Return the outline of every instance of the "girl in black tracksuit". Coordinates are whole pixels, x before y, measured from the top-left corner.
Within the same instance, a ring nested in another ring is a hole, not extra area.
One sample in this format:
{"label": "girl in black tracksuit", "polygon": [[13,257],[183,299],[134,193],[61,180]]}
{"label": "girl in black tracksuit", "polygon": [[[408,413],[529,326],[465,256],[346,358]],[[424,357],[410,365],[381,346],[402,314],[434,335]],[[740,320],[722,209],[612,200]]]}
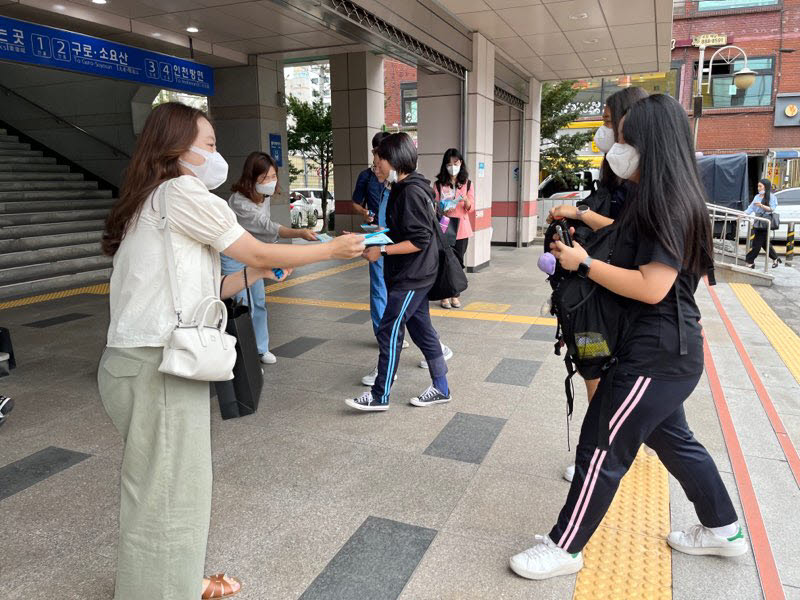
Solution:
{"label": "girl in black tracksuit", "polygon": [[[535,546],[511,558],[511,568],[524,578],[539,579],[577,572],[583,565],[581,551],[602,520],[625,473],[631,465],[642,443],[653,449],[693,503],[701,525],[670,533],[666,541],[673,549],[690,554],[740,555],[748,550],[735,511],[713,459],[693,435],[686,421],[683,405],[696,386],[703,372],[703,344],[700,314],[693,297],[699,281],[712,264],[710,223],[697,173],[688,120],[681,105],[667,95],[653,95],[632,105],[620,128],[621,136],[605,157],[617,176],[639,183],[613,227],[618,228],[609,263],[591,259],[579,244],[570,248],[557,241],[551,247],[564,269],[576,271],[621,297],[622,309],[635,309],[637,316],[616,355],[618,361],[614,374],[602,383],[585,416],[576,453],[575,475],[565,504],[548,536],[537,536]],[[607,424],[608,446],[598,431]]]}
{"label": "girl in black tracksuit", "polygon": [[429,181],[415,171],[417,160],[416,149],[410,137],[403,132],[385,137],[376,151],[379,176],[392,184],[387,206],[386,222],[393,245],[368,247],[363,256],[372,262],[384,257],[384,276],[387,288],[387,303],[377,334],[380,351],[377,376],[371,390],[354,399],[347,399],[346,404],[352,408],[364,411],[384,411],[388,409],[390,390],[397,369],[406,327],[413,341],[424,354],[433,384],[410,402],[414,406],[427,406],[449,402],[451,398],[446,377],[447,369],[439,337],[430,320],[428,293],[435,282],[438,270],[439,254],[433,194]]}

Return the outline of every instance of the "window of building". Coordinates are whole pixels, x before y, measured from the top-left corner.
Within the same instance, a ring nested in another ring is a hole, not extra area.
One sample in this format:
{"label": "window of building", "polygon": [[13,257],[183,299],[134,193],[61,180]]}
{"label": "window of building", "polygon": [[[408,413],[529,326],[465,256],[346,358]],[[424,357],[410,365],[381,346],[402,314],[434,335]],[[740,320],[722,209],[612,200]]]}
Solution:
{"label": "window of building", "polygon": [[589,79],[577,81],[574,86],[579,90],[570,108],[575,108],[579,111],[581,116],[597,116],[602,114],[606,99],[612,94],[624,88],[634,86],[643,88],[650,94],[664,93],[678,99],[680,88],[680,64],[675,64],[668,72],[654,73],[597,79]]}
{"label": "window of building", "polygon": [[405,126],[417,125],[418,120],[417,109],[417,82],[401,83],[402,113],[402,124]]}
{"label": "window of building", "polygon": [[[710,92],[707,85],[703,84],[703,108],[724,108],[754,106],[770,106],[772,101],[772,92],[774,68],[774,59],[770,58],[749,58],[748,67],[756,72],[755,82],[747,90],[740,90],[735,87],[733,74],[744,67],[743,59],[736,60],[729,64],[721,61],[714,61]],[[695,95],[697,88],[697,62],[694,66],[695,77],[693,86]],[[705,66],[707,70],[710,62],[706,61]]]}
{"label": "window of building", "polygon": [[727,10],[767,6],[774,6],[779,4],[781,0],[700,0],[698,3],[698,10],[702,12]]}

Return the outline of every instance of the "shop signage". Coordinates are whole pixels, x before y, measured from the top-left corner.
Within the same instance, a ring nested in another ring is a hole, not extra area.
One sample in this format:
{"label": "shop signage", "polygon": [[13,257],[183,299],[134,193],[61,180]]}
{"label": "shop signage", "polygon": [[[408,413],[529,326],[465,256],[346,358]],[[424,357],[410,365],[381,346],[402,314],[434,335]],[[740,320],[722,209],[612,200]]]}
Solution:
{"label": "shop signage", "polygon": [[707,46],[725,46],[728,42],[728,37],[724,34],[703,34],[692,37],[692,45],[698,47],[702,45]]}
{"label": "shop signage", "polygon": [[781,93],[776,96],[774,123],[774,127],[800,126],[800,93]]}
{"label": "shop signage", "polygon": [[103,77],[127,80],[174,90],[209,96],[213,94],[213,72],[210,67],[187,60],[68,31],[34,24],[0,16],[0,60],[4,60],[27,63]]}
{"label": "shop signage", "polygon": [[269,134],[269,146],[270,154],[275,161],[278,167],[283,167],[282,154],[282,149],[281,134]]}

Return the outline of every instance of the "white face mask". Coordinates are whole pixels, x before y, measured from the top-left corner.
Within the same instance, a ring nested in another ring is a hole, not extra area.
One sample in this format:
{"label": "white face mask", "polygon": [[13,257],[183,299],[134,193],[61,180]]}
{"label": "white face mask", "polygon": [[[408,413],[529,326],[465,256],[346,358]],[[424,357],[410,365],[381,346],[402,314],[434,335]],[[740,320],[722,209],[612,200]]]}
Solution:
{"label": "white face mask", "polygon": [[392,169],[391,169],[387,178],[387,183],[392,184],[398,181],[398,175],[396,170]]}
{"label": "white face mask", "polygon": [[277,181],[273,181],[271,182],[262,184],[258,183],[254,186],[257,193],[267,196],[272,196],[276,189]]}
{"label": "white face mask", "polygon": [[614,144],[615,141],[613,129],[604,125],[598,128],[594,137],[594,141],[597,147],[601,152],[608,153]]}
{"label": "white face mask", "polygon": [[462,165],[458,164],[451,164],[447,166],[447,170],[452,177],[454,177],[458,175],[460,171]]}
{"label": "white face mask", "polygon": [[638,170],[640,157],[638,150],[632,146],[625,144],[615,143],[606,155],[606,159],[610,167],[615,174],[622,179],[628,179]]}
{"label": "white face mask", "polygon": [[195,165],[179,159],[179,163],[194,173],[206,186],[209,190],[213,190],[220,186],[227,180],[228,170],[228,164],[218,152],[210,152],[192,145],[190,150],[205,158],[204,164],[199,165]]}

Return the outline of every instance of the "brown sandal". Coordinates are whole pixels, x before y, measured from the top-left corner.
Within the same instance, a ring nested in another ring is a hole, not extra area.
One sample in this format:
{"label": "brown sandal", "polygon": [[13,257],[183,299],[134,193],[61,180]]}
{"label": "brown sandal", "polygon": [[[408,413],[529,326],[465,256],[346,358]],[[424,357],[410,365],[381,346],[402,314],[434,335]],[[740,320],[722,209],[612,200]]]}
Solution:
{"label": "brown sandal", "polygon": [[204,579],[204,586],[201,597],[202,600],[214,600],[232,597],[241,591],[241,583],[236,578],[230,577],[224,574],[216,574]]}

